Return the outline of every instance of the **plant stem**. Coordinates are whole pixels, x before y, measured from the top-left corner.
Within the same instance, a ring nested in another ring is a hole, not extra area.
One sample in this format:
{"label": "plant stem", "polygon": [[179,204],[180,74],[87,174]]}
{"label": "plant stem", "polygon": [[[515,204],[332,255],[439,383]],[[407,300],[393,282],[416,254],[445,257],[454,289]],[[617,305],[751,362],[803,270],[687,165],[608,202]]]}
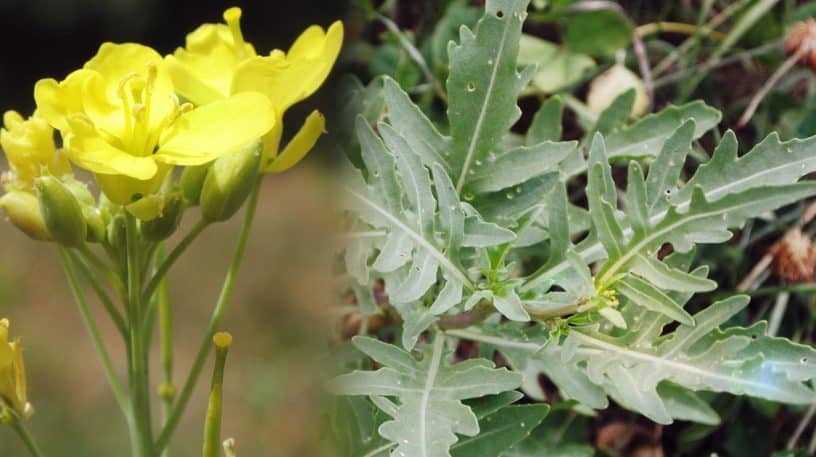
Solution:
{"label": "plant stem", "polygon": [[[701,22],[704,16],[700,16],[699,21],[698,33],[692,36],[685,41],[656,65],[654,70],[657,75],[661,74],[670,68],[672,64],[684,54],[694,47],[699,40],[700,31],[707,30],[713,31],[734,14],[740,11],[750,0],[740,0],[739,2],[731,4],[725,8],[707,23],[703,25]],[[708,4],[703,10],[711,7]]]}
{"label": "plant stem", "polygon": [[171,252],[158,268],[147,285],[141,298],[143,303],[148,303],[158,287],[161,280],[165,277],[172,266],[179,257],[209,224],[203,219],[199,221]]}
{"label": "plant stem", "polygon": [[443,86],[430,69],[421,53],[405,36],[399,28],[391,19],[381,14],[377,14],[377,18],[396,36],[400,44],[412,60],[415,62],[431,85],[439,98],[447,104],[448,98]]}
{"label": "plant stem", "polygon": [[30,433],[21,420],[16,420],[11,425],[12,429],[16,432],[18,436],[33,457],[43,457],[44,455],[37,444],[36,440],[34,438]]}
{"label": "plant stem", "polygon": [[782,292],[777,296],[769,321],[767,331],[767,335],[771,337],[776,336],[781,325],[790,296],[790,292]]}
{"label": "plant stem", "polygon": [[655,89],[672,83],[685,80],[690,77],[700,73],[706,73],[711,70],[743,60],[748,58],[755,57],[775,51],[781,50],[781,42],[773,42],[723,58],[711,58],[704,63],[682,70],[673,73],[657,79],[654,81]]}
{"label": "plant stem", "polygon": [[[160,391],[162,400],[162,426],[166,425],[168,419],[171,411],[175,394],[175,387],[173,381],[173,362],[172,313],[170,305],[169,286],[166,275],[160,282],[156,299],[158,303],[159,325],[159,333],[163,378],[163,385]],[[162,243],[159,248],[157,255],[157,262],[164,262],[164,244]],[[170,447],[169,446],[161,453],[162,457],[170,457]]]}
{"label": "plant stem", "polygon": [[810,406],[799,422],[794,432],[787,443],[786,450],[793,450],[802,434],[816,412],[816,401],[810,405]]}
{"label": "plant stem", "polygon": [[130,359],[131,371],[130,388],[137,435],[135,439],[138,444],[138,455],[145,457],[152,457],[152,438],[148,374],[148,368],[146,362],[145,342],[142,336],[142,327],[141,278],[137,221],[133,215],[126,213],[127,227],[126,231],[127,245],[127,291],[131,322],[130,329],[130,341],[132,350]]}
{"label": "plant stem", "polygon": [[105,275],[112,285],[118,289],[116,290],[123,290],[123,285],[120,279],[110,265],[98,256],[89,248],[87,244],[83,244],[78,249],[83,258],[90,264],[97,268],[101,274]]}
{"label": "plant stem", "polygon": [[235,251],[209,324],[188,376],[179,395],[178,399],[171,413],[156,442],[155,448],[156,452],[161,452],[167,445],[186,407],[200,374],[207,357],[212,338],[219,325],[231,297],[235,279],[240,268],[252,224],[254,220],[258,202],[262,177],[261,175],[255,184],[248,202],[243,224]]}
{"label": "plant stem", "polygon": [[229,347],[231,343],[231,336],[226,333],[220,333],[213,337],[213,341],[215,345],[216,358],[214,366],[209,399],[205,422],[204,432],[203,449],[202,453],[203,457],[220,457],[221,453],[221,427],[223,404],[223,386],[224,370]]}
{"label": "plant stem", "polygon": [[124,390],[115,373],[112,362],[101,335],[90,311],[88,304],[81,287],[71,260],[70,256],[65,248],[59,247],[59,253],[71,290],[79,309],[82,318],[91,337],[92,342],[101,360],[105,374],[111,386],[115,398],[126,418],[130,421],[130,408]]}
{"label": "plant stem", "polygon": [[665,21],[659,21],[638,26],[635,30],[635,34],[641,37],[659,33],[675,33],[689,35],[701,34],[715,41],[719,41],[723,39],[725,35],[706,26],[700,27],[694,24]]}
{"label": "plant stem", "polygon": [[808,46],[802,46],[797,52],[788,57],[766,82],[756,94],[752,98],[744,112],[736,124],[737,128],[745,126],[753,116],[761,102],[770,91],[788,71],[790,71],[793,67],[810,49]]}
{"label": "plant stem", "polygon": [[[774,295],[785,292],[794,293],[816,293],[816,283],[800,283],[798,284],[794,284],[783,286],[768,287],[739,291],[739,294],[753,296],[761,296]],[[725,294],[729,296],[733,294]]]}
{"label": "plant stem", "polygon": [[124,318],[99,282],[94,276],[90,268],[83,260],[78,258],[73,252],[68,253],[75,265],[78,265],[81,272],[92,288],[110,316],[123,338],[127,338],[127,324]]}

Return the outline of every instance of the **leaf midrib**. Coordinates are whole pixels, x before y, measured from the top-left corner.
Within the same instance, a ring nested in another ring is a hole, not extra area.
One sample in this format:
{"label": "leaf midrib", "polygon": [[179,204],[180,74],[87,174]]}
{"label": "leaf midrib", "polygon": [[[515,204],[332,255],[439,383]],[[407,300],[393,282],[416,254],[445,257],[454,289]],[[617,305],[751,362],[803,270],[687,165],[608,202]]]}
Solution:
{"label": "leaf midrib", "polygon": [[404,232],[423,248],[427,250],[443,267],[458,279],[470,290],[474,290],[474,286],[467,276],[459,269],[437,248],[426,240],[425,238],[392,214],[387,210],[381,207],[375,202],[349,188],[345,188],[348,192],[364,204],[380,214],[390,221],[395,226]]}
{"label": "leaf midrib", "polygon": [[774,385],[764,384],[739,377],[733,377],[714,372],[708,371],[683,363],[627,349],[592,337],[580,331],[572,330],[575,337],[587,344],[606,351],[610,351],[630,358],[658,365],[662,365],[701,376],[721,380],[730,383],[754,387],[762,391],[768,391],[777,393],[781,396],[786,396],[790,394],[783,390],[779,389]]}
{"label": "leaf midrib", "polygon": [[487,108],[493,96],[493,90],[504,53],[504,48],[509,30],[513,21],[508,17],[499,45],[488,86],[472,136],[461,172],[456,185],[456,192],[460,194],[465,183],[470,166],[482,128],[482,125],[487,112]]}
{"label": "leaf midrib", "polygon": [[434,343],[432,355],[428,372],[420,403],[420,446],[423,457],[428,457],[427,428],[427,419],[429,407],[430,397],[440,368],[445,337],[441,334],[437,334]]}

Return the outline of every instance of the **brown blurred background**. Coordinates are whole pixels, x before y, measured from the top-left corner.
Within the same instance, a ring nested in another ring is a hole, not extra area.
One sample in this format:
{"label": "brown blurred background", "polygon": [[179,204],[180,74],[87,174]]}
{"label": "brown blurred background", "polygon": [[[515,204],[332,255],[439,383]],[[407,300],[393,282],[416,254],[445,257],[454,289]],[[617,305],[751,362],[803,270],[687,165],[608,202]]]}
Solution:
{"label": "brown blurred background", "polygon": [[[329,305],[333,184],[330,180],[334,150],[324,141],[304,163],[285,174],[267,176],[244,263],[222,328],[235,336],[227,363],[223,435],[237,439],[239,456],[310,456],[320,454],[311,444],[320,420],[321,357],[326,343],[325,309]],[[334,0],[214,2],[190,0],[0,0],[0,40],[6,50],[0,64],[0,111],[15,109],[27,115],[33,109],[32,88],[37,79],[47,77],[61,78],[93,55],[102,41],[137,41],[168,54],[183,43],[185,35],[203,22],[220,22],[223,9],[236,4],[244,8],[243,35],[261,51],[286,47],[310,24],[327,25],[343,16],[347,2]],[[31,400],[37,411],[29,425],[49,457],[124,456],[129,452],[126,427],[115,404],[94,351],[70,294],[53,245],[29,240],[9,224],[0,224],[0,316],[11,319],[11,333],[24,341]],[[242,213],[231,221],[210,227],[182,258],[171,275],[175,340],[175,382],[181,385],[200,342],[235,245]],[[172,456],[200,456],[202,427],[211,370],[209,363],[175,437]],[[286,118],[287,132],[298,127],[305,114],[313,108],[332,109],[331,82],[314,97],[289,111]],[[98,306],[96,312],[120,370],[124,370],[122,347],[118,336]],[[9,428],[0,427],[0,456],[19,457],[26,455]],[[151,370],[154,387],[161,381],[156,345]],[[196,209],[185,215],[185,228],[197,220]],[[170,242],[186,233],[184,226]],[[158,397],[154,397],[154,409],[158,410]]]}

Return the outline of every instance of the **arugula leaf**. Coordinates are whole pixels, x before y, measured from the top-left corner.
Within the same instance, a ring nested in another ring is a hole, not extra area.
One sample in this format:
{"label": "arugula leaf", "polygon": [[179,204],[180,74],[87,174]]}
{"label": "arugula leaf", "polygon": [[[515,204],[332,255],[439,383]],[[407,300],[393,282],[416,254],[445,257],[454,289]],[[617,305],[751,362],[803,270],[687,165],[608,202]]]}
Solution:
{"label": "arugula leaf", "polygon": [[504,369],[495,369],[490,361],[483,359],[474,359],[452,365],[445,363],[444,335],[438,335],[432,347],[424,350],[422,359],[418,361],[409,353],[392,345],[368,337],[355,337],[353,343],[359,349],[384,366],[376,371],[357,371],[337,377],[329,382],[329,391],[339,395],[370,395],[378,397],[377,406],[394,419],[381,424],[379,431],[381,436],[396,444],[395,454],[422,457],[450,457],[450,447],[460,439],[455,435],[474,436],[479,434],[480,426],[476,415],[461,400],[496,394],[518,388],[521,376]]}

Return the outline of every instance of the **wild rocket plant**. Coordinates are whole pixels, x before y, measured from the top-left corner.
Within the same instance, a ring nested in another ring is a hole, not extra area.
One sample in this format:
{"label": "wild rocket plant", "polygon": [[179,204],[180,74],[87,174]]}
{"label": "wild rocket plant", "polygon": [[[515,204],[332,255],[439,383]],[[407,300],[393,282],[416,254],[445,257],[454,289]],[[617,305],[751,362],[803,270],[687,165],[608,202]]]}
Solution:
{"label": "wild rocket plant", "polygon": [[[698,391],[721,392],[792,404],[811,404],[816,396],[809,382],[816,377],[816,349],[767,334],[764,320],[743,328],[728,323],[750,304],[747,296],[734,294],[693,309],[686,305],[695,294],[714,291],[719,285],[707,277],[708,267],[695,262],[695,246],[725,242],[749,220],[816,195],[816,182],[801,179],[816,170],[816,138],[781,142],[774,133],[740,156],[735,134],[725,131],[712,154],[689,159],[697,139],[716,128],[721,114],[701,102],[671,106],[629,124],[636,93],[632,90],[620,94],[578,141],[561,141],[562,103],[556,96],[545,100],[525,134],[510,131],[521,115],[516,100],[535,74],[535,67],[521,67],[517,57],[529,0],[487,0],[484,15],[472,29],[462,25],[457,40],[449,43],[446,92],[447,118],[431,120],[394,79],[377,78],[366,89],[358,85],[357,143],[349,147],[345,241],[340,279],[345,298],[351,297],[364,321],[351,343],[364,357],[353,358],[328,387],[339,396],[333,428],[342,445],[337,455],[431,457],[557,455],[544,452],[528,435],[546,416],[549,408],[540,377],[556,386],[562,407],[587,415],[614,402],[663,425],[679,419],[715,425],[721,418]],[[364,324],[379,314],[400,324],[370,329]],[[513,404],[526,395],[526,404]]]}
{"label": "wild rocket plant", "polygon": [[[62,79],[42,79],[33,87],[37,109],[28,119],[12,110],[4,114],[0,142],[11,167],[1,180],[6,191],[0,203],[10,222],[34,239],[53,242],[130,434],[133,457],[164,456],[214,342],[217,358],[205,428],[203,456],[220,456],[221,386],[230,335],[216,334],[228,304],[254,217],[263,176],[291,168],[311,150],[324,129],[325,119],[317,110],[306,118],[302,128],[282,147],[283,117],[287,109],[317,91],[335,63],[343,40],[343,25],[338,21],[326,29],[310,26],[287,51],[260,53],[244,39],[240,25],[241,9],[231,8],[224,12],[225,24],[204,24],[188,35],[185,45],[166,57],[145,45],[103,43],[94,57]],[[248,199],[247,208],[235,252],[190,372],[179,385],[172,377],[172,339],[168,297],[165,293],[168,272],[200,233],[212,224],[231,219]],[[8,341],[9,321],[0,320],[0,418],[18,432],[33,456],[47,455],[24,426],[35,411],[28,401],[20,340]],[[126,379],[118,373],[97,324],[101,317],[110,318],[125,343],[127,360]],[[154,334],[160,335],[164,383],[150,386],[148,348]],[[174,247],[167,240],[193,207],[199,207],[198,220]],[[98,316],[89,309],[85,283],[97,294],[108,316]],[[161,400],[162,424],[154,424],[151,405]]]}

